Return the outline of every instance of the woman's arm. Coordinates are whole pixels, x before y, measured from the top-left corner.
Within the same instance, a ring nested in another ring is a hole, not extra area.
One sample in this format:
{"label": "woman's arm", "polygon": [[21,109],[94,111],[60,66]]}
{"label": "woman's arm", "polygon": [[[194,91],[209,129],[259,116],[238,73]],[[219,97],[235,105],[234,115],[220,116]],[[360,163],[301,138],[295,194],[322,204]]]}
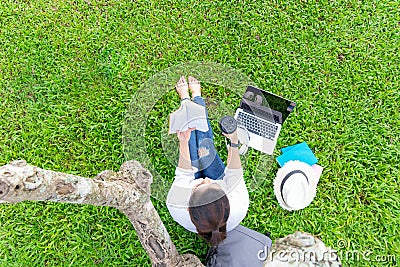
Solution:
{"label": "woman's arm", "polygon": [[[228,150],[227,167],[227,168],[232,169],[241,169],[242,167],[240,159],[239,150],[239,148],[230,146]],[[231,143],[238,144],[238,138],[237,131],[233,132],[235,133],[229,134],[224,134],[225,136],[229,138]]]}
{"label": "woman's arm", "polygon": [[180,141],[179,146],[179,152],[180,150],[179,158],[178,167],[184,169],[192,169],[191,164],[190,154],[189,149],[188,142],[184,142]]}
{"label": "woman's arm", "polygon": [[188,142],[190,138],[191,131],[195,128],[191,128],[183,132],[181,132],[177,131],[177,135],[179,140],[179,156],[178,167],[184,169],[192,169],[191,162],[189,147]]}

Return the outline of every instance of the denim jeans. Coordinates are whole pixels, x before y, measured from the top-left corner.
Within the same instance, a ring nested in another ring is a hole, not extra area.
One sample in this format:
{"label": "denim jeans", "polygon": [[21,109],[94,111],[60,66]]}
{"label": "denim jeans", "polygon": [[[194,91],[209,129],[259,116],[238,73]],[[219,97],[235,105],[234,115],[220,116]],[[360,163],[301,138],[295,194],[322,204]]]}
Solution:
{"label": "denim jeans", "polygon": [[[208,178],[216,180],[221,179],[224,177],[225,166],[218,154],[215,148],[213,141],[213,134],[210,122],[209,122],[207,109],[206,114],[209,131],[204,132],[197,130],[193,130],[188,143],[191,157],[192,166],[198,168],[198,170],[195,174],[195,179],[208,177]],[[206,107],[204,100],[201,96],[197,96],[193,98],[193,102],[202,106]],[[199,151],[200,147],[204,153],[199,157]]]}

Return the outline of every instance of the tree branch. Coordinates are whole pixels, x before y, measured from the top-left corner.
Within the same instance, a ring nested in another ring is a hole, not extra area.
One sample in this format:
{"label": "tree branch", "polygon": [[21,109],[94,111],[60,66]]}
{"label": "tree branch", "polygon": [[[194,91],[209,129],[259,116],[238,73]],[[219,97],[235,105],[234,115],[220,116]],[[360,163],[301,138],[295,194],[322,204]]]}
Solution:
{"label": "tree branch", "polygon": [[123,164],[119,172],[107,171],[100,172],[94,179],[83,178],[79,176],[46,170],[27,164],[24,160],[10,162],[12,163],[0,167],[0,203],[16,203],[24,201],[47,201],[94,205],[99,206],[108,206],[117,208],[127,216],[133,225],[142,244],[149,256],[153,266],[203,266],[197,257],[191,254],[179,255],[170,237],[150,199],[150,187],[153,176],[136,161],[128,161]]}

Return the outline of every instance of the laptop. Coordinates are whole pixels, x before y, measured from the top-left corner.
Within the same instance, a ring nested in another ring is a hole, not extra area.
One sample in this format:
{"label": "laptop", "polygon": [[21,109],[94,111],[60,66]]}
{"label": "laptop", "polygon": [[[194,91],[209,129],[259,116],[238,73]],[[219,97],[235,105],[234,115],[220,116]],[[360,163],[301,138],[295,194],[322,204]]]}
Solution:
{"label": "laptop", "polygon": [[296,106],[295,102],[281,97],[253,86],[247,86],[246,91],[240,103],[240,107],[236,110],[235,117],[239,125],[240,125],[247,129],[249,136],[249,142],[248,146],[267,154],[272,155],[283,123]]}

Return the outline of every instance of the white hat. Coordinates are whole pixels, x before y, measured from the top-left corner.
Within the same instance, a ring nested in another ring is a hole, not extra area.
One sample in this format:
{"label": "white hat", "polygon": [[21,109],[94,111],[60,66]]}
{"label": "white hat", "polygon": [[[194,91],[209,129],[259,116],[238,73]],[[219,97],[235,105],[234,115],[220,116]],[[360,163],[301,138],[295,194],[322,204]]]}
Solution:
{"label": "white hat", "polygon": [[299,161],[289,161],[284,164],[284,166],[278,170],[277,175],[274,181],[274,193],[281,207],[287,210],[299,210],[308,206],[314,198],[316,194],[316,187],[318,182],[318,178],[312,167],[306,163]]}

